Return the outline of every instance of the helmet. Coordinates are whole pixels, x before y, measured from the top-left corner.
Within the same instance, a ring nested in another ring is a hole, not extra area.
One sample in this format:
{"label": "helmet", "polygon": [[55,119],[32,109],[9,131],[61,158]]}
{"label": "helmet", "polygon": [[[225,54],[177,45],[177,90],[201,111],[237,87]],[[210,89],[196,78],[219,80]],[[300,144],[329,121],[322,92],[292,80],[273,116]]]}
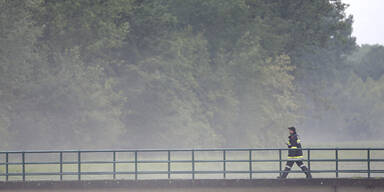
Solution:
{"label": "helmet", "polygon": [[294,132],[296,132],[296,128],[294,127],[289,127],[288,129]]}

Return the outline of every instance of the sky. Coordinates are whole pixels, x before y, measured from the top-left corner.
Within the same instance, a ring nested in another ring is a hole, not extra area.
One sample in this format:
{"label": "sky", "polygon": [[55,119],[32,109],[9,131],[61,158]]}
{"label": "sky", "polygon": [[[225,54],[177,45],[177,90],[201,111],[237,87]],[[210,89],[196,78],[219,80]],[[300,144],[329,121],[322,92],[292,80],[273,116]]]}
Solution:
{"label": "sky", "polygon": [[353,34],[357,39],[357,43],[361,45],[362,44],[379,44],[384,45],[384,0],[343,0],[343,2],[349,4],[350,6],[346,11],[348,15],[353,15],[354,19],[353,30]]}

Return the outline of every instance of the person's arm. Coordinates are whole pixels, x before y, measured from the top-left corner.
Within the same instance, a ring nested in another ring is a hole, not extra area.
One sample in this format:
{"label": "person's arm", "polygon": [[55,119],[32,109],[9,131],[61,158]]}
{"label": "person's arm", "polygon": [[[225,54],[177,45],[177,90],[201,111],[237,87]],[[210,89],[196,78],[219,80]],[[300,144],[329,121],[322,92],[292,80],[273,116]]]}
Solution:
{"label": "person's arm", "polygon": [[297,148],[298,146],[298,139],[297,135],[292,135],[294,136],[290,136],[290,143],[289,148]]}

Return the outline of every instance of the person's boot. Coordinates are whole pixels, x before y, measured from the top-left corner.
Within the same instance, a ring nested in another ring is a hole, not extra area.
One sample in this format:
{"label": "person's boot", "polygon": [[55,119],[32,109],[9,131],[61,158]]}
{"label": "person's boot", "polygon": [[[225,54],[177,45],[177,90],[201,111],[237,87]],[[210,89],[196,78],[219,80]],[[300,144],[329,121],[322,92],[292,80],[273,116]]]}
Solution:
{"label": "person's boot", "polygon": [[289,172],[291,169],[286,167],[284,170],[283,174],[282,175],[277,178],[279,179],[286,179],[289,173]]}
{"label": "person's boot", "polygon": [[309,170],[306,166],[302,166],[304,167],[301,167],[302,170],[305,174],[307,179],[312,179],[312,176]]}

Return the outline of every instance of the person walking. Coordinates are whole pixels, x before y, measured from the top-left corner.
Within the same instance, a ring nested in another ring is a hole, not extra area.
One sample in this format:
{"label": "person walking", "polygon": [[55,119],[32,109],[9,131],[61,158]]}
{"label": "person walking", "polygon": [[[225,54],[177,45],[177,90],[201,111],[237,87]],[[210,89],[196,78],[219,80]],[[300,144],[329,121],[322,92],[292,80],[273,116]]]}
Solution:
{"label": "person walking", "polygon": [[312,178],[312,176],[309,169],[304,165],[303,160],[303,154],[302,149],[301,140],[300,140],[295,127],[289,127],[288,129],[290,134],[289,139],[287,144],[289,149],[288,152],[288,159],[284,172],[277,178],[282,179],[288,178],[287,177],[292,168],[295,162],[298,166],[299,166],[306,175],[307,180]]}

